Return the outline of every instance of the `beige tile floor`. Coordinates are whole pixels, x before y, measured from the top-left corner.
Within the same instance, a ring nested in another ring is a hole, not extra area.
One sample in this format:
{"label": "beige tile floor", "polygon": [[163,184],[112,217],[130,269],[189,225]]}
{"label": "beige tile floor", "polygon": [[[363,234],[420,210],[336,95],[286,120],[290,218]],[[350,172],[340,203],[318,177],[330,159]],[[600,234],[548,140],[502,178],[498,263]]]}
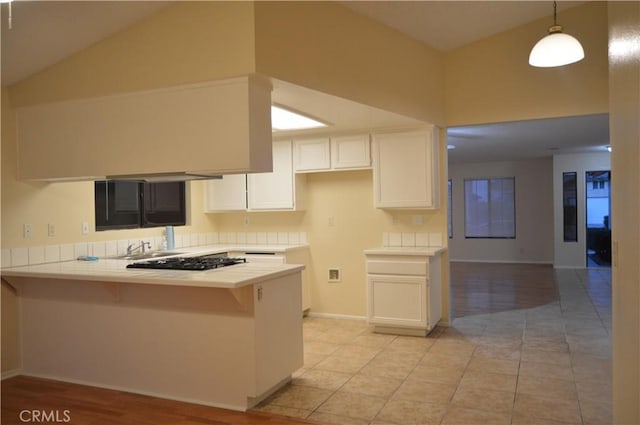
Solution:
{"label": "beige tile floor", "polygon": [[559,300],[538,307],[456,318],[450,328],[438,328],[427,338],[409,337],[377,334],[363,321],[310,318],[304,320],[305,365],[295,375],[291,383],[256,408],[260,410],[336,424],[460,425],[493,424],[531,425],[560,424],[603,425],[611,423],[611,272],[603,269],[555,271]]}

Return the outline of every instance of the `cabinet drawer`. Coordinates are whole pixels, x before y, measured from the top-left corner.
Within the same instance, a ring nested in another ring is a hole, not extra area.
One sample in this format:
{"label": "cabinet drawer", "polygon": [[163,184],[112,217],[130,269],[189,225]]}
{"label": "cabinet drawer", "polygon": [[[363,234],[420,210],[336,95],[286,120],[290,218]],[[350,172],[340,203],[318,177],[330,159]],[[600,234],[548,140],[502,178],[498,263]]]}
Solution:
{"label": "cabinet drawer", "polygon": [[284,264],[285,260],[284,256],[280,255],[271,255],[267,254],[263,255],[259,254],[246,254],[242,256],[245,257],[247,262],[252,263],[273,263]]}
{"label": "cabinet drawer", "polygon": [[403,275],[409,275],[428,276],[428,263],[425,261],[396,261],[374,260],[367,260],[367,274],[380,274]]}
{"label": "cabinet drawer", "polygon": [[245,258],[248,263],[273,263],[284,264],[286,263],[284,255],[273,253],[259,253],[246,251],[244,252],[230,252],[228,257],[240,257]]}

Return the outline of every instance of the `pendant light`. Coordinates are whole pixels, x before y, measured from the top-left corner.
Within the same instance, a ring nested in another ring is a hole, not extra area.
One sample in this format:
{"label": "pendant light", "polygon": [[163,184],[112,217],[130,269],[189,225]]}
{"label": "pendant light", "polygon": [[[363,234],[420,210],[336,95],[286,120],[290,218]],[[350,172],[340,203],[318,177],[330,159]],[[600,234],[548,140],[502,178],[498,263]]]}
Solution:
{"label": "pendant light", "polygon": [[536,67],[555,67],[569,64],[580,61],[584,58],[584,51],[579,41],[574,37],[562,32],[562,26],[557,24],[556,17],[556,0],[553,4],[554,10],[554,25],[548,28],[549,34],[537,42],[531,51],[529,58],[529,64]]}

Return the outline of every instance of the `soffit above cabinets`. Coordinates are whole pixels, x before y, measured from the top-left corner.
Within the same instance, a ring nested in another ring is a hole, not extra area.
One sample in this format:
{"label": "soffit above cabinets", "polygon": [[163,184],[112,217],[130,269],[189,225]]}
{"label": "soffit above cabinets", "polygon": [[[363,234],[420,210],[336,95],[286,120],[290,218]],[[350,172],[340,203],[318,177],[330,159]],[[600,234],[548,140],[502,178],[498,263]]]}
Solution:
{"label": "soffit above cabinets", "polygon": [[293,136],[329,134],[336,134],[361,130],[367,131],[383,128],[396,128],[424,126],[425,122],[346,99],[278,80],[272,79],[273,90],[272,95],[272,102],[328,124],[328,127],[297,131],[279,131],[273,133],[274,139],[285,138]]}
{"label": "soffit above cabinets", "polygon": [[271,171],[272,167],[271,154],[270,94],[271,86],[265,77],[251,75],[231,79],[95,98],[17,108],[17,134],[18,178],[26,180],[83,180],[91,176],[125,176],[140,179],[146,176],[166,178]]}

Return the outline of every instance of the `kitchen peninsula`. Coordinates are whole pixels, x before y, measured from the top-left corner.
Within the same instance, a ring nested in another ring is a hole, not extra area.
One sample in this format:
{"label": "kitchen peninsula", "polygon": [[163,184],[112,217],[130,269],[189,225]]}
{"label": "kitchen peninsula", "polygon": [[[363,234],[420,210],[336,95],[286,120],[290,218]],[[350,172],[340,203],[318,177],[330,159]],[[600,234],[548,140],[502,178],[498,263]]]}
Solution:
{"label": "kitchen peninsula", "polygon": [[244,263],[218,269],[199,271],[134,269],[125,268],[127,261],[116,259],[101,259],[97,261],[71,261],[1,269],[2,279],[16,289],[20,297],[22,356],[21,374],[110,388],[237,410],[246,410],[287,382],[303,362],[301,301],[301,265],[265,263]]}

